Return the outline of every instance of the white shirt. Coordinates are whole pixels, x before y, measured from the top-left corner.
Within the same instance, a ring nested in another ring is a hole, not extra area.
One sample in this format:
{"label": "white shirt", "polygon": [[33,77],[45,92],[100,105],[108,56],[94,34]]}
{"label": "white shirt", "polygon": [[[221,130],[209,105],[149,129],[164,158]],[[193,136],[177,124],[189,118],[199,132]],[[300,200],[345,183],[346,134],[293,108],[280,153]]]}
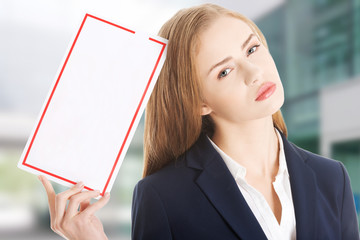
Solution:
{"label": "white shirt", "polygon": [[279,153],[279,169],[274,182],[272,183],[276,193],[280,200],[282,209],[280,225],[263,195],[258,191],[246,182],[245,175],[246,177],[246,168],[238,163],[226,154],[209,138],[208,138],[214,147],[223,159],[229,170],[237,183],[238,186],[248,205],[259,223],[267,238],[271,240],[292,240],[296,239],[296,229],[295,216],[288,171],[284,152],[282,139],[277,129],[275,128],[278,138],[280,150]]}

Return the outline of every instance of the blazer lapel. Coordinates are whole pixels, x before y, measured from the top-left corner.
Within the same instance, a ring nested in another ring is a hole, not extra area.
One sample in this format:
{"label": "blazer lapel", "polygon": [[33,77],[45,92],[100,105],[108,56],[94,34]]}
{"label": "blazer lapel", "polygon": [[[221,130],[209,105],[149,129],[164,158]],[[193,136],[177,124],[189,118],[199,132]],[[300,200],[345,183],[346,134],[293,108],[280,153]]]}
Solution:
{"label": "blazer lapel", "polygon": [[284,145],[284,149],[287,166],[290,178],[290,182],[293,201],[295,211],[296,227],[296,231],[297,239],[315,239],[316,223],[315,219],[316,213],[315,214],[317,200],[316,183],[315,175],[312,170],[307,164],[306,156],[300,152],[298,148],[287,140],[285,136],[280,131]]}
{"label": "blazer lapel", "polygon": [[212,204],[237,235],[242,239],[259,239],[257,240],[267,239],[261,227],[247,204],[230,172],[221,157],[213,147],[205,135],[202,134],[199,139],[186,155],[188,166],[194,168],[201,169],[202,171],[196,181],[199,187],[207,197]]}

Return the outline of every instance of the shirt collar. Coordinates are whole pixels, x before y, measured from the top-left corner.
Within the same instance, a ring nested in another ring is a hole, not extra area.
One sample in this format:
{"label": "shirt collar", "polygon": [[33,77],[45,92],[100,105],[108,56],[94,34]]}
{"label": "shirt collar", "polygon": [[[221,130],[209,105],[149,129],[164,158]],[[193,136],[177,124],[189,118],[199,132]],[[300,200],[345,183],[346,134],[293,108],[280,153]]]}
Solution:
{"label": "shirt collar", "polygon": [[[234,160],[224,152],[207,136],[209,140],[213,146],[220,155],[224,161],[235,180],[239,178],[245,180],[246,172],[246,168]],[[276,127],[275,129],[278,138],[279,146],[279,169],[277,175],[278,176],[283,174],[287,174],[285,175],[288,176],[287,166],[283,147],[283,142],[280,134]]]}
{"label": "shirt collar", "polygon": [[275,129],[278,137],[279,147],[279,170],[277,175],[284,173],[285,174],[288,176],[287,164],[286,161],[284,149],[283,145],[283,141],[281,136],[280,133],[276,127]]}

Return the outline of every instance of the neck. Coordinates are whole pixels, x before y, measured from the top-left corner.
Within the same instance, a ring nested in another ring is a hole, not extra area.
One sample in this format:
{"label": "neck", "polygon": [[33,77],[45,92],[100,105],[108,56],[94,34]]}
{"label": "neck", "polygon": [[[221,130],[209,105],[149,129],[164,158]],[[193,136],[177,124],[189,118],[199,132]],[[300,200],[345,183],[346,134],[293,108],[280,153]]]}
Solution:
{"label": "neck", "polygon": [[216,128],[212,139],[215,143],[218,146],[229,156],[247,169],[247,173],[258,176],[270,177],[271,178],[276,175],[278,168],[278,154],[279,148],[277,136],[273,124],[272,116],[264,118],[250,121],[239,124],[227,123],[216,124]]}

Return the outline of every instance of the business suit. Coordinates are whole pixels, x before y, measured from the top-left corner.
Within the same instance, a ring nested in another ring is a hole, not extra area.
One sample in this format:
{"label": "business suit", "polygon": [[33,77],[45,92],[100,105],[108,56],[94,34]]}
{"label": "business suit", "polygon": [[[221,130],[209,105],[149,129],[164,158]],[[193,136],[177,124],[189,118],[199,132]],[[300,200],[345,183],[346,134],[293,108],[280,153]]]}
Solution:
{"label": "business suit", "polygon": [[[213,147],[205,135],[201,134],[199,138],[193,146],[175,162],[168,165],[157,172],[139,181],[134,190],[132,216],[132,239],[197,239],[254,239],[259,240],[267,238],[242,195],[234,179],[219,154]],[[342,163],[322,157],[299,148],[287,140],[285,136],[281,134],[289,173],[292,194],[295,211],[297,239],[359,239],[359,234],[353,197],[350,186],[349,177]]]}

